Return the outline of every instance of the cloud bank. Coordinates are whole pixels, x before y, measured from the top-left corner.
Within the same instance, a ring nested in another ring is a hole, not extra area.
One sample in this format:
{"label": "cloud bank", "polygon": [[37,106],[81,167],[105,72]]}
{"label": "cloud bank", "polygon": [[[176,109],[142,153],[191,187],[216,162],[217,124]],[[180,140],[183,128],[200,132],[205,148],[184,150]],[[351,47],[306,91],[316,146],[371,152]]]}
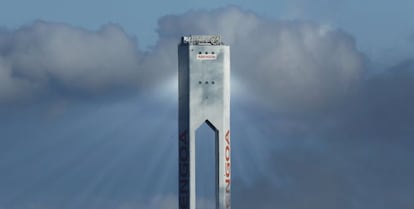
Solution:
{"label": "cloud bank", "polygon": [[121,87],[145,88],[150,83],[161,83],[163,79],[176,73],[176,46],[181,36],[191,34],[220,34],[232,48],[232,64],[234,77],[239,78],[246,89],[253,91],[259,100],[283,111],[290,109],[326,108],[326,105],[348,93],[359,81],[364,69],[363,56],[356,49],[354,39],[344,32],[321,25],[303,21],[270,21],[235,7],[223,9],[191,12],[178,16],[165,16],[159,20],[159,41],[148,53],[139,50],[135,39],[127,35],[119,26],[111,24],[104,25],[97,31],[91,31],[64,24],[59,24],[39,21],[12,31],[4,30],[0,32],[0,70],[2,80],[1,84],[0,101],[6,101],[49,93],[63,94],[72,91],[93,94],[100,93]]}
{"label": "cloud bank", "polygon": [[[160,54],[154,50],[150,56],[139,50],[136,39],[126,34],[120,26],[113,24],[106,24],[96,31],[92,31],[61,23],[54,23],[42,21],[38,21],[12,31],[4,29],[0,31],[0,103],[39,98],[56,94],[64,97],[72,94],[87,95],[93,95],[106,94],[120,88],[138,89],[153,85],[150,81],[156,80],[151,76],[157,76],[157,68],[162,63],[170,64],[159,59]],[[161,81],[165,77],[161,76],[157,81]]]}

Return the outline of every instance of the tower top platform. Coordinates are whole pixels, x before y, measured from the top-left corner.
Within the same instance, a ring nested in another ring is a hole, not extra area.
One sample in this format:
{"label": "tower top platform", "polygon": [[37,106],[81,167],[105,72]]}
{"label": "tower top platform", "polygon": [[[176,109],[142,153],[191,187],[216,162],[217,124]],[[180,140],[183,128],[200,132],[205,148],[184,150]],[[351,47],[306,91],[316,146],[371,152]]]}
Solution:
{"label": "tower top platform", "polygon": [[191,35],[189,36],[184,36],[183,35],[181,44],[190,45],[224,45],[224,44],[221,40],[221,36],[217,35]]}

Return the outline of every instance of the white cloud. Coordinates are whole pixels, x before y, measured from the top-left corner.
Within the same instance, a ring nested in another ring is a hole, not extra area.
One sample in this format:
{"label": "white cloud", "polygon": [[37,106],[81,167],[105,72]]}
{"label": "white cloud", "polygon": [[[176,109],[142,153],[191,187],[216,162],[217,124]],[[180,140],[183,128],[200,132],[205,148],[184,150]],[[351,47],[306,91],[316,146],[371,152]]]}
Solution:
{"label": "white cloud", "polygon": [[111,24],[104,25],[97,31],[90,31],[64,24],[51,23],[38,21],[30,25],[25,26],[11,32],[2,31],[0,37],[0,55],[2,79],[2,85],[7,85],[0,94],[0,101],[6,101],[15,99],[24,98],[29,94],[38,93],[47,93],[55,88],[83,91],[90,93],[99,93],[114,87],[136,85],[145,75],[139,65],[142,54],[138,51],[136,41],[127,35],[119,26]]}
{"label": "white cloud", "polygon": [[322,109],[339,100],[357,84],[364,70],[364,60],[362,55],[356,48],[353,38],[342,31],[326,26],[304,21],[274,21],[259,17],[250,12],[243,11],[234,7],[210,11],[193,11],[181,16],[167,16],[161,19],[159,29],[161,37],[178,37],[185,34],[204,33],[214,33],[221,34],[226,41],[231,46],[232,60],[232,74],[244,83],[247,89],[251,89],[261,102],[269,105],[277,111],[298,111],[304,109]]}
{"label": "white cloud", "polygon": [[363,56],[357,51],[353,38],[341,31],[305,21],[275,21],[266,19],[236,7],[228,7],[210,11],[194,11],[177,16],[172,15],[161,18],[159,22],[159,40],[152,50],[145,52],[138,51],[136,40],[128,36],[119,26],[111,24],[104,25],[97,31],[91,31],[67,25],[39,21],[10,32],[4,31],[0,33],[0,62],[4,89],[0,93],[0,101],[5,101],[54,92],[65,96],[65,91],[92,94],[109,92],[120,87],[142,88],[144,86],[155,85],[177,73],[177,62],[176,47],[181,35],[193,34],[221,34],[226,42],[231,46],[232,56],[232,75],[249,90],[255,93],[243,95],[247,97],[252,97],[278,111],[297,111],[323,109],[339,100],[358,82],[364,67]]}

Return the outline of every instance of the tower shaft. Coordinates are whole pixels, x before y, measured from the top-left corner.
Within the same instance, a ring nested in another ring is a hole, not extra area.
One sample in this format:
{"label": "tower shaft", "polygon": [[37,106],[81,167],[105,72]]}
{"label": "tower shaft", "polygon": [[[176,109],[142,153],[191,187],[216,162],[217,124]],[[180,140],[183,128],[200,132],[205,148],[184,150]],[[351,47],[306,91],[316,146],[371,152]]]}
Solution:
{"label": "tower shaft", "polygon": [[216,209],[231,209],[230,197],[231,189],[231,161],[230,126],[230,53],[229,46],[222,44],[219,36],[191,36],[189,37],[183,37],[178,49],[179,67],[179,164],[179,209],[196,209],[196,192],[195,151],[196,131],[205,121],[215,132],[215,167],[216,183],[215,195]]}

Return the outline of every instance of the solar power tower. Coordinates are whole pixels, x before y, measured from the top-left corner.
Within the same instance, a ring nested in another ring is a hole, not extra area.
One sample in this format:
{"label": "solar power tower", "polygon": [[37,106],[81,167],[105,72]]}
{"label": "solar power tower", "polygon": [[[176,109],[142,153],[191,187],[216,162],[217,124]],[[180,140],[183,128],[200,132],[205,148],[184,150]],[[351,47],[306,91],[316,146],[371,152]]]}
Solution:
{"label": "solar power tower", "polygon": [[192,35],[187,37],[183,37],[178,48],[179,70],[179,185],[179,209],[196,209],[196,163],[195,154],[196,131],[203,123],[207,123],[209,127],[213,129],[215,133],[215,199],[216,209],[231,209],[230,195],[231,181],[230,112],[230,53],[229,46],[223,44],[219,35]]}

